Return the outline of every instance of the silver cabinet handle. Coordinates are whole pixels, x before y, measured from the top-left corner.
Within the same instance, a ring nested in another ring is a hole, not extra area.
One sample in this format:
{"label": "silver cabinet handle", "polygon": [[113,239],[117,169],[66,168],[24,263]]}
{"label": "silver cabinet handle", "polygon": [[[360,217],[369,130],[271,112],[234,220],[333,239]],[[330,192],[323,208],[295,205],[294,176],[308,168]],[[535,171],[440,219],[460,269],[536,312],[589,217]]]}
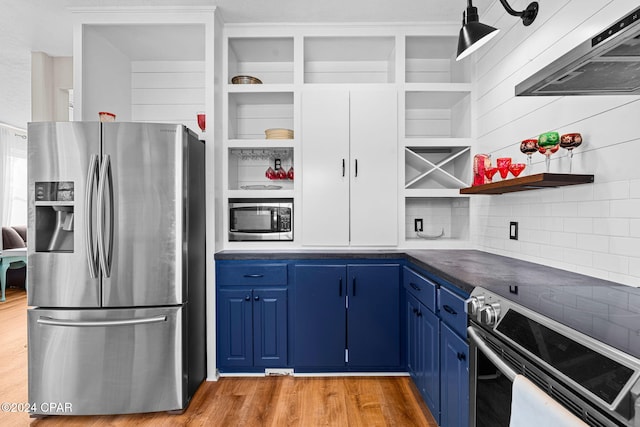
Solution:
{"label": "silver cabinet handle", "polygon": [[93,216],[93,197],[95,194],[93,186],[94,187],[97,171],[99,156],[96,154],[91,156],[90,164],[88,169],[87,180],[87,186],[85,192],[85,216],[84,220],[85,242],[85,248],[87,255],[87,261],[91,278],[97,278],[98,262],[94,249]]}
{"label": "silver cabinet handle", "polygon": [[[100,169],[97,210],[97,221],[99,253],[100,266],[105,277],[110,277],[110,256],[108,257],[106,253],[107,249],[105,246],[104,225],[105,227],[104,220],[105,188],[107,183],[108,174],[110,167],[110,155],[105,155]],[[113,218],[110,212],[109,216],[110,222],[110,232],[112,232],[113,224]],[[111,209],[113,209],[113,203],[111,203]]]}
{"label": "silver cabinet handle", "polygon": [[114,320],[79,321],[73,320],[64,320],[47,317],[42,317],[38,318],[37,323],[40,324],[53,326],[74,327],[98,327],[121,326],[125,326],[156,323],[164,322],[167,320],[167,316],[159,316],[136,319]]}

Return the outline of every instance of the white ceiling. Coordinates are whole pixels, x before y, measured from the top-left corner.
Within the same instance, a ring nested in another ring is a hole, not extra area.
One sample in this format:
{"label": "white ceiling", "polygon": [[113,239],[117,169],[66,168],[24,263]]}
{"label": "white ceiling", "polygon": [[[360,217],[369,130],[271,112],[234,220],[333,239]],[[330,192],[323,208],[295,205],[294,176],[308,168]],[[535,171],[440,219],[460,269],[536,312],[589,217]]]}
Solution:
{"label": "white ceiling", "polygon": [[[145,6],[196,5],[217,5],[225,23],[266,23],[315,22],[319,23],[372,22],[460,22],[467,2],[463,0],[0,0],[0,90],[0,121],[23,128],[30,117],[30,61],[32,51],[42,51],[51,56],[72,56],[72,14],[69,8],[78,7]],[[474,5],[482,11],[498,0],[475,0]]]}

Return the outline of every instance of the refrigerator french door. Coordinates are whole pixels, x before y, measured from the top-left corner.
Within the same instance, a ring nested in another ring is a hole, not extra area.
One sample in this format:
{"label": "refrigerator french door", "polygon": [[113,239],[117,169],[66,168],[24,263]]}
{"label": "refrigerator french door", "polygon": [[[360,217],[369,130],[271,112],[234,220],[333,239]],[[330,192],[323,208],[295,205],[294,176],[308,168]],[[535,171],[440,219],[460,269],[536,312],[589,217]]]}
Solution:
{"label": "refrigerator french door", "polygon": [[[29,123],[29,234],[33,243],[28,248],[28,274],[29,395],[30,403],[49,402],[70,403],[74,415],[183,410],[204,376],[204,146],[189,130],[180,125],[159,124],[68,122],[68,123]],[[33,415],[53,415],[43,409]]]}

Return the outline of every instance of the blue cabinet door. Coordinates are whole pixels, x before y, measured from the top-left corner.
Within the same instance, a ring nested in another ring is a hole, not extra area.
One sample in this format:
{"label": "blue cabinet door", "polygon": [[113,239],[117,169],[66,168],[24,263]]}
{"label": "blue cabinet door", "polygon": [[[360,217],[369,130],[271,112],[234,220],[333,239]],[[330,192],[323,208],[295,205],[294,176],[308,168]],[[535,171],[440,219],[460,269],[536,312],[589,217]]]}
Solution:
{"label": "blue cabinet door", "polygon": [[294,309],[295,315],[294,336],[295,340],[294,349],[294,358],[296,367],[345,367],[346,331],[345,327],[346,317],[345,297],[346,289],[346,265],[295,265],[295,298]]}
{"label": "blue cabinet door", "polygon": [[416,299],[408,293],[406,295],[405,315],[406,325],[406,338],[407,346],[406,357],[407,369],[414,381],[417,387],[420,391],[422,378],[421,371],[421,365],[419,332],[420,326],[419,319],[417,315],[420,305]]}
{"label": "blue cabinet door", "polygon": [[440,421],[439,415],[440,409],[440,340],[439,329],[440,321],[437,316],[423,305],[419,303],[419,310],[417,315],[419,324],[420,359],[421,361],[421,392],[434,417],[439,424]]}
{"label": "blue cabinet door", "polygon": [[218,290],[217,314],[218,332],[218,359],[221,367],[250,367],[253,363],[252,328],[252,291],[248,289]]}
{"label": "blue cabinet door", "polygon": [[441,323],[441,412],[440,427],[468,427],[469,423],[469,369],[468,364],[469,348],[467,343],[450,329],[446,324]]}
{"label": "blue cabinet door", "polygon": [[287,289],[253,289],[253,332],[254,366],[261,367],[282,367],[287,366]]}
{"label": "blue cabinet door", "polygon": [[440,405],[440,371],[439,318],[416,299],[411,294],[407,293],[406,311],[407,329],[407,367],[417,387],[435,419],[439,423]]}
{"label": "blue cabinet door", "polygon": [[400,268],[398,264],[383,264],[381,265],[348,265],[348,272],[349,281],[347,288],[347,337],[348,359],[349,365],[361,367],[392,367],[400,365],[400,288],[399,284]]}

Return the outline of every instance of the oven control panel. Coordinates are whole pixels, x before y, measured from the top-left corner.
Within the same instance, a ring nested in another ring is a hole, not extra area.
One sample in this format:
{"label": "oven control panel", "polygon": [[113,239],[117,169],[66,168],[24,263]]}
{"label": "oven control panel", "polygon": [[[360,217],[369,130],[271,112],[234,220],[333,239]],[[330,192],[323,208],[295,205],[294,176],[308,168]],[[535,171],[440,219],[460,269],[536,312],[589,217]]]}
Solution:
{"label": "oven control panel", "polygon": [[499,300],[493,295],[486,295],[481,292],[474,294],[478,288],[472,294],[470,298],[466,300],[466,313],[477,322],[483,325],[490,327],[495,326],[500,318],[501,310],[501,305]]}

